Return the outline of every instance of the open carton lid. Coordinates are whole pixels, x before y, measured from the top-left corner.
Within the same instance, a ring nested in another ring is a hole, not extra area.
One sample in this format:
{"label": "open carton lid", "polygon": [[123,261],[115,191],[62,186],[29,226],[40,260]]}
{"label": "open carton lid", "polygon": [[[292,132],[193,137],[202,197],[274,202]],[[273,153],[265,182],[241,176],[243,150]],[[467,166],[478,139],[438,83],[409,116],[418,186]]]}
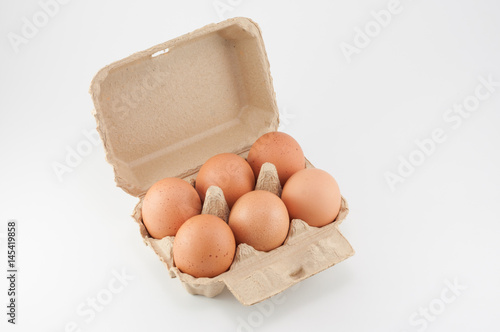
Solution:
{"label": "open carton lid", "polygon": [[152,184],[165,177],[186,178],[196,173],[204,162],[214,155],[225,152],[242,153],[248,150],[255,140],[265,133],[277,129],[279,115],[267,56],[259,27],[248,18],[234,18],[219,23],[206,26],[200,29],[115,62],[100,70],[92,81],[90,91],[94,104],[98,130],[104,143],[107,160],[113,166],[117,185],[131,195],[142,196]]}

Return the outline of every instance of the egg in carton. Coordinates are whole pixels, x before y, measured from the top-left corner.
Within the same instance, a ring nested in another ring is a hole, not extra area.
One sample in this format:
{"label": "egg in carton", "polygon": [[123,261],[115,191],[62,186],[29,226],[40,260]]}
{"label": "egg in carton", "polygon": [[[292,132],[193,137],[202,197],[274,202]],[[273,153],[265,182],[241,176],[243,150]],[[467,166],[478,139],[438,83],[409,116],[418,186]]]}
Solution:
{"label": "egg in carton", "polygon": [[[347,201],[342,197],[341,207],[338,215],[333,222],[320,228],[309,226],[305,221],[298,219],[292,219],[287,237],[281,246],[268,252],[259,251],[244,243],[238,244],[233,262],[228,271],[212,278],[196,278],[179,270],[175,265],[173,257],[173,250],[174,236],[169,236],[162,239],[154,239],[149,235],[141,217],[142,199],[136,206],[133,216],[138,224],[145,243],[151,247],[168,269],[171,278],[178,278],[189,293],[209,297],[213,297],[221,293],[226,286],[243,305],[252,305],[279,293],[304,279],[313,275],[344,260],[353,255],[354,251],[339,231],[338,227],[346,217],[349,211]],[[230,211],[221,189],[215,185],[208,188],[202,210],[202,214],[212,214],[227,222]],[[282,189],[275,166],[270,163],[264,163],[257,179],[255,190],[266,190],[280,197]],[[312,168],[311,162],[306,161],[306,168]],[[195,180],[191,178],[190,183],[194,186]]]}

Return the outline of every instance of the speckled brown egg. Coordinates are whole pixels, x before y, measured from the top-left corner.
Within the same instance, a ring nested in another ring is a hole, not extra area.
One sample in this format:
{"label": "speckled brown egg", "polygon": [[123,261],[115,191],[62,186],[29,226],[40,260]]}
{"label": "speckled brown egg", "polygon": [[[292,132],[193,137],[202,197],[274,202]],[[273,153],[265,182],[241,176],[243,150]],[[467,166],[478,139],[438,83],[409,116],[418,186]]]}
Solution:
{"label": "speckled brown egg", "polygon": [[288,233],[290,222],[288,213],[285,205],[280,198],[276,195],[267,191],[259,190],[255,190],[244,195],[236,202],[231,210],[228,223],[234,234],[237,244],[245,243],[260,251],[268,251],[279,247],[284,241]]}
{"label": "speckled brown egg", "polygon": [[290,215],[291,219],[302,219],[311,226],[320,227],[333,222],[339,213],[341,205],[341,196],[338,184],[334,178],[330,174],[323,170],[310,168],[302,170],[296,173],[288,180],[283,189],[281,197],[287,208]]}
{"label": "speckled brown egg", "polygon": [[155,183],[147,192],[144,198],[142,208],[142,220],[149,233],[153,238],[160,239],[169,236],[174,236],[180,227],[185,221],[201,212],[201,201],[199,195],[192,185],[182,179],[176,178],[165,178]]}
{"label": "speckled brown egg", "polygon": [[204,277],[214,277],[228,270],[234,258],[236,247],[234,235],[228,225],[221,219],[213,215],[203,214],[191,218],[184,223],[179,230],[174,240],[173,249],[173,253],[175,265],[181,271],[197,278]]}
{"label": "speckled brown egg", "polygon": [[285,182],[296,172],[305,168],[305,158],[302,149],[296,140],[288,134],[280,132],[270,132],[260,137],[252,146],[249,152],[247,160],[253,171],[256,179],[258,177],[261,167],[265,162],[269,162],[276,166],[281,185],[284,186]]}
{"label": "speckled brown egg", "polygon": [[255,178],[252,169],[245,159],[233,153],[222,153],[212,157],[202,165],[196,179],[196,189],[204,202],[206,192],[209,187],[213,185],[221,188],[230,209],[238,198],[244,194],[254,189],[255,185]]}

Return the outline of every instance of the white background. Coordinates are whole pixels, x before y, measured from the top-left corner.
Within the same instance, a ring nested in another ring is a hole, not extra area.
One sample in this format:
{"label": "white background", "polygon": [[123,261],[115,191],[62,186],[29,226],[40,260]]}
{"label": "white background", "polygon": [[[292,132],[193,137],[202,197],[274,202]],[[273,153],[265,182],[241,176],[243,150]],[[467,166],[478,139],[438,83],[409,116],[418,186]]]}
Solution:
{"label": "white background", "polygon": [[[357,27],[363,29],[374,20],[370,12],[386,9],[388,1],[123,1],[69,1],[16,51],[8,37],[10,32],[22,36],[23,17],[30,21],[43,10],[37,1],[0,1],[0,111],[0,170],[0,268],[6,270],[6,227],[10,218],[18,221],[18,325],[6,324],[7,281],[0,273],[1,331],[63,331],[74,322],[81,331],[197,330],[202,331],[302,331],[312,329],[320,331],[499,331],[500,215],[498,208],[500,199],[500,86],[457,127],[443,119],[448,109],[474,95],[480,76],[500,82],[500,7],[497,1],[401,0],[401,12],[348,61],[339,47],[344,42],[353,45]],[[299,284],[277,300],[251,307],[241,306],[227,290],[214,299],[188,295],[177,279],[170,279],[164,266],[143,242],[130,215],[137,200],[114,185],[112,168],[106,163],[101,142],[60,180],[53,169],[54,163],[64,163],[69,149],[76,149],[86,139],[83,133],[96,128],[88,88],[94,73],[107,64],[200,27],[233,16],[248,16],[261,25],[282,117],[282,130],[294,136],[315,166],[327,170],[336,178],[352,210],[340,229],[356,250],[355,256]],[[386,171],[396,173],[401,158],[419,155],[415,140],[425,140],[439,127],[447,136],[417,168],[392,190],[385,178]],[[132,278],[94,315],[77,313],[78,308],[87,308],[88,299],[105,294],[116,273],[124,272]],[[465,288],[452,293],[448,284],[456,282]],[[221,16],[213,6],[229,2]],[[430,306],[428,319],[416,315]]]}

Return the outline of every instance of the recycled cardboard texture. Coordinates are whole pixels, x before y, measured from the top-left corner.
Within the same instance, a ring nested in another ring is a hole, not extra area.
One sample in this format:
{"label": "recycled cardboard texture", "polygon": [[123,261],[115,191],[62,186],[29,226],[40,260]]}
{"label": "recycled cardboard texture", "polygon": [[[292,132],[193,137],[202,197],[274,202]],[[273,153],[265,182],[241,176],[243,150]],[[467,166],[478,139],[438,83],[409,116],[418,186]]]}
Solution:
{"label": "recycled cardboard texture", "polygon": [[211,297],[218,295],[226,285],[240,302],[247,305],[254,304],[282,291],[290,286],[351,256],[355,252],[336,227],[348,213],[347,202],[343,199],[341,212],[335,222],[321,228],[313,228],[299,220],[292,221],[290,234],[286,244],[268,253],[259,252],[244,244],[238,246],[236,259],[230,270],[214,278],[195,278],[181,272],[174,266],[172,252],[173,236],[158,240],[150,237],[141,220],[142,197],[153,183],[165,177],[179,177],[193,184],[197,173],[202,164],[216,153],[233,152],[245,157],[254,141],[264,133],[276,130],[278,125],[278,111],[267,58],[259,27],[247,18],[233,18],[217,24],[212,24],[188,34],[127,57],[100,70],[93,79],[90,90],[94,103],[97,128],[103,141],[108,162],[113,166],[117,185],[130,194],[141,198],[132,215],[139,224],[142,237],[166,265],[171,277],[178,277],[189,292]]}
{"label": "recycled cardboard texture", "polygon": [[198,167],[210,157],[218,153],[230,151],[241,152],[250,146],[259,136],[277,126],[278,112],[267,59],[258,27],[248,19],[232,19],[219,24],[213,24],[189,34],[138,53],[108,66],[100,71],[93,80],[91,87],[99,130],[106,144],[107,158],[114,168],[118,186],[134,196],[143,195],[155,181],[167,177],[178,177],[183,178],[196,172]]}

